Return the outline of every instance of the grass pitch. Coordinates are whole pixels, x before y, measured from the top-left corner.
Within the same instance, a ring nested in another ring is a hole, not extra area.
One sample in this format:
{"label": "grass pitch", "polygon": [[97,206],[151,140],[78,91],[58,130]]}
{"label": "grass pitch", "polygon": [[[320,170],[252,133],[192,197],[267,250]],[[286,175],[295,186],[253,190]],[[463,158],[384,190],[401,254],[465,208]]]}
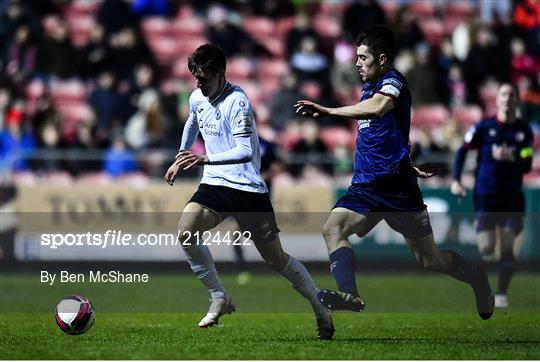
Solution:
{"label": "grass pitch", "polygon": [[[285,280],[276,274],[256,274],[247,286],[237,286],[234,275],[224,276],[223,280],[238,305],[236,313],[223,317],[218,326],[203,331],[196,326],[208,306],[208,294],[192,275],[179,273],[175,275],[151,274],[148,284],[117,284],[67,283],[48,286],[39,283],[39,275],[0,275],[0,359],[332,359],[540,359],[540,275],[517,275],[512,283],[510,298],[511,307],[506,311],[497,310],[492,319],[483,322],[476,314],[472,292],[469,287],[446,277],[431,273],[415,274],[360,274],[357,282],[368,305],[364,313],[335,312],[336,335],[333,341],[316,341],[315,324],[307,303],[295,293]],[[80,292],[91,299],[97,311],[96,322],[90,331],[80,336],[69,336],[60,331],[54,321],[54,308],[60,297]],[[314,275],[320,287],[333,287],[334,283],[328,274]]]}

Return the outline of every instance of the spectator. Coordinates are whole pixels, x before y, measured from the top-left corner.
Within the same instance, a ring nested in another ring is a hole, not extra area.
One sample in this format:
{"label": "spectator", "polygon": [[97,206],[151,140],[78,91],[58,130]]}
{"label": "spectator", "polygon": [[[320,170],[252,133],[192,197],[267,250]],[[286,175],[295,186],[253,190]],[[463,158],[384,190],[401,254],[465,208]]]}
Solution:
{"label": "spectator", "polygon": [[6,123],[7,127],[0,135],[0,163],[2,168],[14,171],[23,171],[28,169],[29,165],[27,159],[31,152],[36,149],[36,143],[34,138],[30,132],[26,131],[23,127],[23,110],[24,104],[20,101],[16,101],[12,107],[8,111],[6,115]]}
{"label": "spectator", "polygon": [[288,122],[296,116],[293,107],[292,107],[296,100],[303,98],[301,93],[298,89],[298,84],[296,75],[293,72],[289,71],[282,76],[280,89],[270,98],[270,121],[273,128],[277,130],[283,130],[286,126]]}
{"label": "spectator", "polygon": [[533,77],[522,76],[519,80],[518,84],[521,101],[522,119],[529,123],[535,123],[540,125],[540,72]]}
{"label": "spectator", "polygon": [[113,73],[110,71],[103,71],[99,76],[97,86],[90,94],[88,98],[88,104],[92,107],[97,119],[97,137],[100,142],[107,142],[112,126],[113,119],[115,119],[120,113],[121,101],[119,93],[115,90],[115,81]]}
{"label": "spectator", "polygon": [[113,34],[110,39],[111,50],[110,53],[112,66],[118,80],[124,80],[129,79],[134,74],[134,70],[137,64],[144,63],[148,64],[154,68],[154,63],[152,55],[144,40],[138,31],[134,27],[126,26],[117,33]]}
{"label": "spectator", "polygon": [[47,79],[52,76],[65,79],[76,76],[79,68],[78,54],[74,47],[67,36],[67,30],[66,25],[63,21],[59,21],[51,34],[47,34],[45,41],[40,45],[38,56],[38,68]]}
{"label": "spectator", "polygon": [[260,1],[256,1],[252,3],[253,8],[255,15],[268,17],[274,19],[286,17],[294,16],[295,10],[292,2],[288,0],[264,0]]}
{"label": "spectator", "polygon": [[22,25],[26,25],[29,29],[32,38],[39,38],[42,32],[40,23],[39,21],[30,10],[26,4],[21,0],[7,0],[4,2],[0,2],[0,51],[5,52],[4,48],[15,36],[16,29]]}
{"label": "spectator", "polygon": [[110,149],[106,153],[104,158],[103,167],[104,172],[108,175],[115,178],[133,172],[137,170],[137,164],[134,155],[127,147],[122,137],[116,136],[113,141]]}
{"label": "spectator", "polygon": [[451,66],[449,72],[448,83],[448,87],[450,96],[448,101],[448,105],[453,109],[462,106],[466,103],[466,88],[461,67],[456,63]]}
{"label": "spectator", "polygon": [[393,27],[396,38],[396,53],[403,49],[414,49],[416,45],[424,40],[423,34],[418,24],[416,16],[409,8],[408,4],[403,4],[398,10],[395,16],[395,19]]}
{"label": "spectator", "polygon": [[359,91],[358,87],[360,83],[360,77],[357,69],[355,65],[356,55],[356,49],[350,43],[343,41],[338,41],[335,46],[334,51],[334,61],[331,70],[331,84],[337,97],[341,103],[346,104],[353,103],[359,99]]}
{"label": "spectator", "polygon": [[286,35],[286,47],[287,57],[290,59],[294,53],[298,52],[303,38],[310,37],[315,40],[317,49],[321,49],[322,45],[322,40],[315,30],[309,25],[309,18],[306,14],[301,12],[295,18],[295,23],[294,27],[289,30]]}
{"label": "spectator", "polygon": [[471,103],[482,104],[480,98],[478,90],[480,85],[490,76],[497,73],[495,69],[496,67],[495,63],[498,61],[498,57],[494,50],[492,43],[493,43],[492,35],[488,28],[483,27],[477,32],[476,43],[470,50],[464,64],[465,78],[467,88],[468,102]]}
{"label": "spectator", "polygon": [[435,103],[442,101],[437,94],[437,77],[434,67],[430,62],[430,50],[428,45],[424,43],[416,45],[415,52],[415,65],[406,76],[410,87],[411,97],[413,101],[413,106],[416,106]]}
{"label": "spectator", "polygon": [[325,172],[329,174],[331,173],[332,163],[324,163],[327,159],[328,150],[326,146],[319,137],[319,129],[318,124],[311,120],[303,121],[302,128],[302,138],[298,143],[294,145],[291,151],[295,158],[291,170],[291,174],[296,177],[301,176],[306,165],[318,165],[322,163]]}
{"label": "spectator", "polygon": [[112,67],[110,56],[110,46],[106,40],[103,25],[97,24],[91,29],[90,38],[87,44],[83,47],[81,51],[84,62],[81,72],[83,76],[89,79],[95,78],[102,72],[107,69],[111,69]]}
{"label": "spectator", "polygon": [[386,20],[384,12],[380,5],[374,0],[355,0],[345,9],[342,24],[343,32],[347,39],[353,42],[360,33],[377,25],[386,25]]}
{"label": "spectator", "polygon": [[530,55],[525,52],[525,44],[523,40],[519,38],[514,38],[511,42],[511,54],[512,52],[511,61],[511,80],[513,84],[517,84],[522,76],[533,78],[538,74],[539,68],[539,63]]}
{"label": "spectator", "polygon": [[99,23],[103,25],[107,37],[116,34],[126,27],[135,25],[137,21],[136,16],[131,12],[130,5],[130,0],[104,0],[97,13],[97,19]]}
{"label": "spectator", "polygon": [[153,85],[153,70],[147,65],[140,65],[135,69],[136,81],[136,85],[140,92],[137,96],[137,109],[134,115],[129,119],[125,129],[125,136],[127,144],[134,149],[141,149],[150,146],[156,146],[161,140],[162,129],[158,94]]}
{"label": "spectator", "polygon": [[40,148],[39,154],[32,164],[33,164],[33,170],[47,173],[50,172],[59,171],[65,168],[62,161],[63,158],[60,153],[62,149],[60,132],[58,123],[48,122],[40,126],[39,133],[38,144]]}
{"label": "spectator", "polygon": [[3,64],[5,64],[5,72],[12,80],[16,84],[20,86],[30,78],[33,73],[35,65],[37,48],[33,41],[28,25],[22,24],[16,30],[14,38],[8,46],[3,57]]}
{"label": "spectator", "polygon": [[75,141],[71,148],[68,150],[67,163],[68,163],[67,167],[70,173],[77,176],[86,173],[99,171],[101,168],[101,154],[99,151],[94,130],[88,122],[80,122],[77,126],[76,137]]}
{"label": "spectator", "polygon": [[296,72],[300,80],[315,80],[323,83],[327,82],[329,66],[328,60],[324,54],[317,48],[317,44],[314,38],[308,36],[302,39],[298,50],[292,56],[290,61],[292,69]]}
{"label": "spectator", "polygon": [[247,56],[271,56],[271,53],[265,48],[253,40],[244,30],[228,21],[228,11],[223,7],[219,5],[213,5],[208,11],[208,24],[207,37],[211,43],[215,44],[221,47],[227,58],[240,54]]}

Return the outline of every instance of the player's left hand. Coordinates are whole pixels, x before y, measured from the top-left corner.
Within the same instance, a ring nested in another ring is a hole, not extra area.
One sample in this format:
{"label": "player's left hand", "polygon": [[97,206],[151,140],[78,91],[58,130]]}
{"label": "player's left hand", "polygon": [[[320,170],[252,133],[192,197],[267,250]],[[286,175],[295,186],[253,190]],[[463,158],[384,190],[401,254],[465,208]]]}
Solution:
{"label": "player's left hand", "polygon": [[429,178],[433,176],[437,175],[440,169],[435,165],[431,164],[427,163],[429,164],[412,165],[412,167],[415,172],[417,177],[424,178]]}
{"label": "player's left hand", "polygon": [[179,151],[177,155],[176,154],[176,159],[175,164],[183,170],[188,170],[195,166],[203,165],[208,163],[208,157],[205,155],[201,156],[197,155],[192,152],[188,150],[182,150],[184,151]]}

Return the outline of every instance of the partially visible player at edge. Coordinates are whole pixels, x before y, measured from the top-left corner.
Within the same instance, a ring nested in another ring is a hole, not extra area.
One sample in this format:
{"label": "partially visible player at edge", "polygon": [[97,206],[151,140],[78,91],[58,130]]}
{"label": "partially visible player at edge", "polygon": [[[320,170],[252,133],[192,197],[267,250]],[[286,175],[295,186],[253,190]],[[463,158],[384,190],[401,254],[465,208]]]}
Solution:
{"label": "partially visible player at edge", "polygon": [[461,184],[461,176],[468,149],[478,149],[476,176],[474,191],[474,204],[476,215],[477,246],[485,261],[495,261],[496,231],[498,226],[500,241],[500,253],[498,287],[495,297],[495,306],[501,308],[508,307],[507,293],[515,267],[514,244],[524,225],[525,200],[522,188],[523,174],[531,171],[532,163],[534,137],[530,126],[517,118],[516,113],[519,105],[517,89],[512,84],[504,83],[498,89],[496,100],[497,111],[496,116],[485,119],[469,129],[464,138],[464,143],[455,156],[454,179],[451,186],[452,193],[460,197],[465,197],[465,191]]}
{"label": "partially visible player at edge", "polygon": [[[235,311],[235,305],[219,278],[209,249],[189,236],[214,228],[232,214],[242,230],[251,232],[251,238],[264,260],[275,270],[283,275],[301,295],[310,302],[316,317],[318,338],[331,339],[334,332],[331,311],[323,306],[317,299],[317,288],[305,267],[297,260],[283,251],[278,235],[279,231],[266,186],[260,174],[260,149],[253,111],[247,96],[241,88],[227,82],[225,78],[226,60],[224,53],[217,45],[205,44],[196,49],[188,59],[188,67],[195,78],[198,88],[189,97],[190,113],[183,132],[180,149],[175,160],[166,173],[165,180],[172,185],[178,173],[196,166],[204,166],[203,176],[198,189],[185,207],[179,221],[179,238],[191,269],[208,289],[211,296],[211,304],[208,312],[198,325],[203,328],[217,324],[220,317]],[[200,131],[204,140],[207,155],[199,156],[189,151]]]}
{"label": "partially visible player at edge", "polygon": [[362,311],[365,305],[358,292],[355,277],[355,257],[348,239],[351,234],[366,235],[383,218],[393,229],[402,234],[419,263],[430,269],[447,274],[470,285],[474,292],[478,313],[482,319],[490,319],[494,308],[494,297],[485,272],[472,266],[458,254],[449,250],[439,250],[435,244],[429,218],[417,180],[421,173],[411,166],[409,156],[409,138],[411,99],[406,78],[393,68],[394,36],[390,28],[376,27],[358,36],[356,43],[358,60],[356,64],[364,85],[360,102],[354,105],[331,109],[303,99],[295,103],[296,113],[317,117],[327,115],[359,120],[352,184],[345,195],[337,201],[322,229],[329,254],[331,272],[340,291],[321,290],[318,295],[322,303],[332,310],[343,310]]}

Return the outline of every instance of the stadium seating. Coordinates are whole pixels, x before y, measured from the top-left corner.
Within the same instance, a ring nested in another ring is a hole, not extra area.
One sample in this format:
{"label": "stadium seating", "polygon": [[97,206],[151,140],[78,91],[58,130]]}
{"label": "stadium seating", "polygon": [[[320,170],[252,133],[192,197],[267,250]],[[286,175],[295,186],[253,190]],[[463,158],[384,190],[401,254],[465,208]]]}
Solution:
{"label": "stadium seating", "polygon": [[458,124],[462,130],[466,130],[471,126],[481,121],[483,115],[482,110],[479,106],[475,105],[467,105],[454,109],[452,112],[452,116]]}
{"label": "stadium seating", "polygon": [[432,105],[421,106],[416,108],[414,113],[414,117],[411,123],[418,127],[425,126],[429,128],[439,127],[444,123],[449,120],[450,117],[449,112],[445,106],[440,104],[436,104]]}

